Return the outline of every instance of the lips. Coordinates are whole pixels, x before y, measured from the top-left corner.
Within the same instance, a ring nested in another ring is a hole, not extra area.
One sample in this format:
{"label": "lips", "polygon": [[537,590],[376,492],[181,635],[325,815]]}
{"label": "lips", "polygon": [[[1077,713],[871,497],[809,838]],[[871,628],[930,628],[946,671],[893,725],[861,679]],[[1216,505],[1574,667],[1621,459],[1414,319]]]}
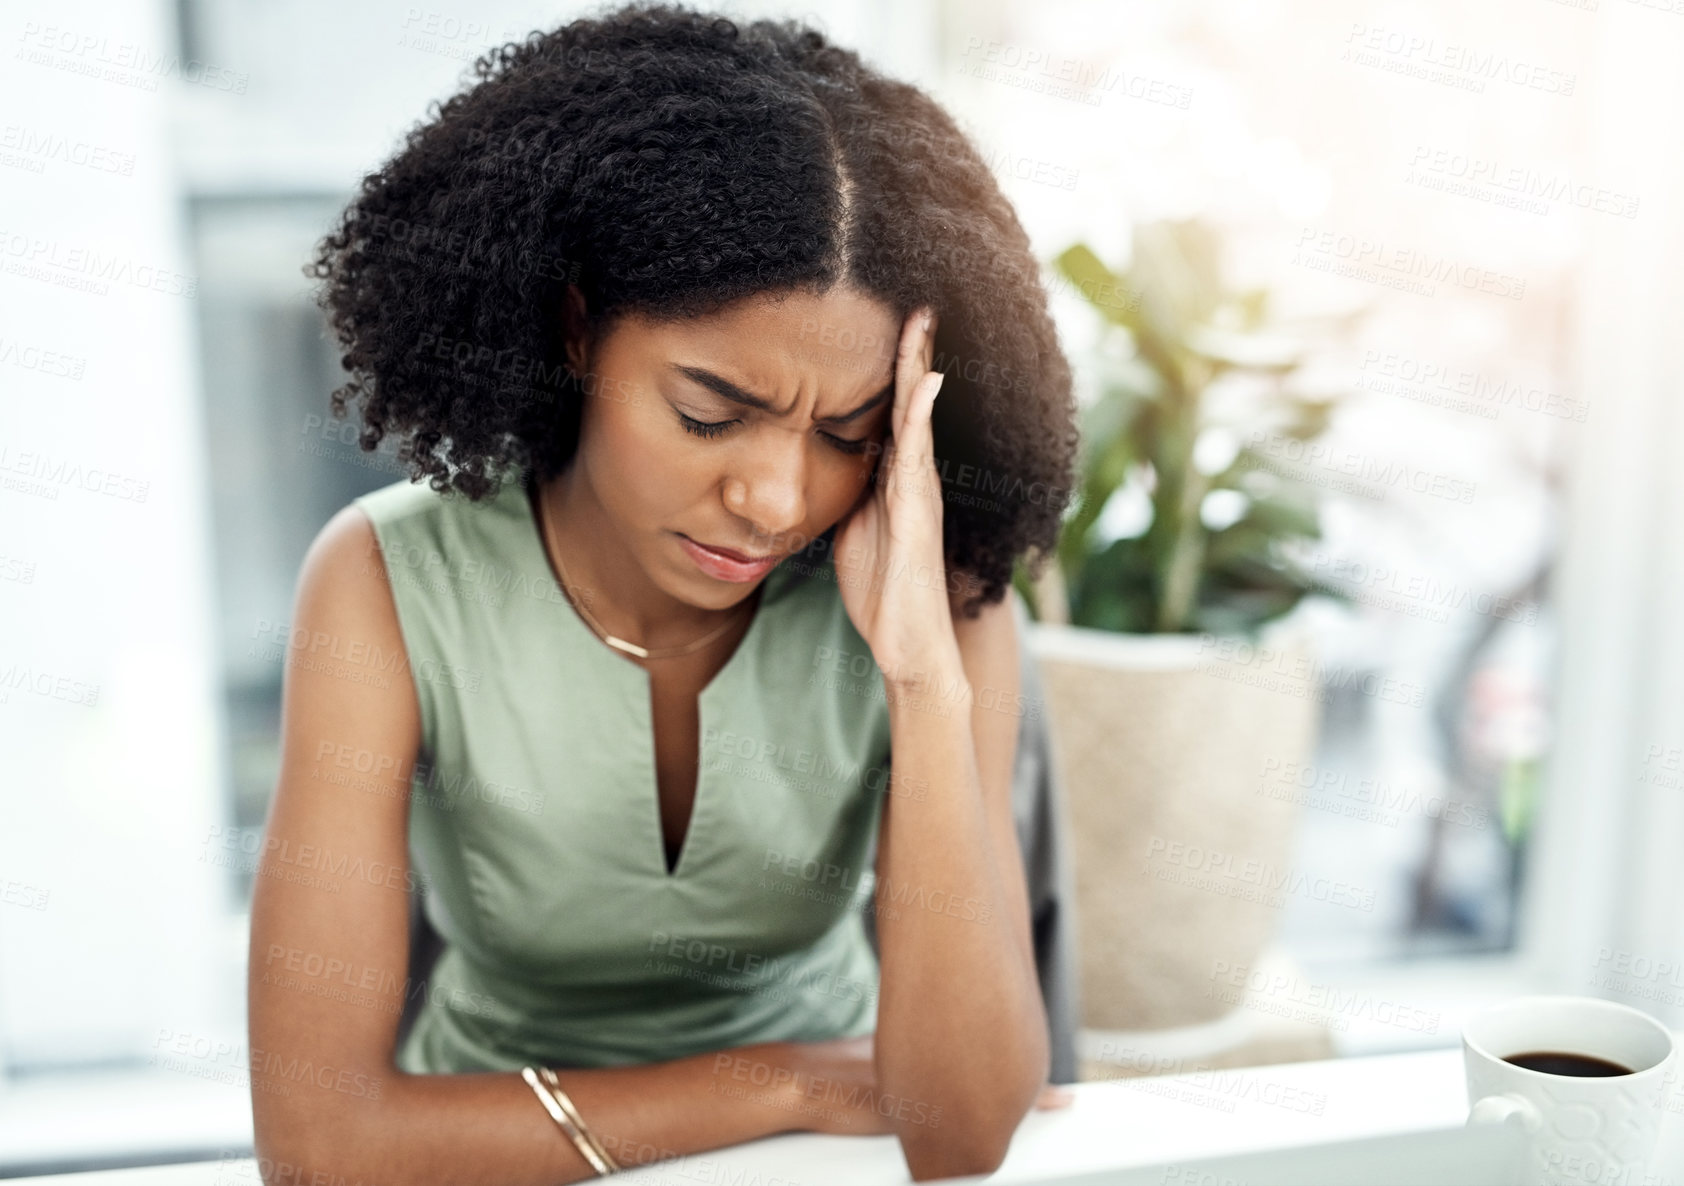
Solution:
{"label": "lips", "polygon": [[780,558],[775,553],[756,556],[736,550],[702,544],[681,533],[677,533],[681,546],[700,571],[715,579],[736,583],[757,581],[768,573]]}
{"label": "lips", "polygon": [[691,542],[718,554],[743,564],[757,564],[773,558],[775,554],[752,554],[733,549],[693,540]]}

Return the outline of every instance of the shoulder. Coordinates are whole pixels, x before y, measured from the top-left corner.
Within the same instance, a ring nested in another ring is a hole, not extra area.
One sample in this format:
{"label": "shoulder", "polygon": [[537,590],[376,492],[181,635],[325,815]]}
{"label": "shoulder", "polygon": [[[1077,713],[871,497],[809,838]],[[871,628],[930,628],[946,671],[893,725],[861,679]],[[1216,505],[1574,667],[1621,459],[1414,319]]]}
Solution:
{"label": "shoulder", "polygon": [[315,724],[328,720],[379,719],[385,728],[407,728],[416,715],[415,695],[407,680],[394,678],[407,667],[407,653],[397,605],[371,520],[354,502],[337,511],[314,537],[302,562],[294,598],[294,613],[284,641],[286,658],[282,697],[295,717],[301,713]]}
{"label": "shoulder", "polygon": [[448,496],[440,494],[424,483],[400,480],[354,498],[351,505],[361,509],[372,523],[381,524],[403,521],[419,515],[436,514],[442,509]]}
{"label": "shoulder", "polygon": [[[438,493],[425,484],[400,481],[359,496],[336,517],[360,519],[366,527],[368,549],[383,566],[388,577],[394,568],[425,569],[429,556],[440,555],[445,521],[454,511],[450,501],[453,496]],[[329,536],[336,523],[332,520],[322,533]],[[354,528],[340,528],[358,534]]]}
{"label": "shoulder", "polygon": [[454,492],[441,493],[434,490],[426,483],[401,480],[356,497],[350,505],[361,511],[373,528],[377,536],[384,539],[388,533],[435,524],[447,518],[459,517],[477,504]]}
{"label": "shoulder", "polygon": [[956,613],[953,618],[955,634],[962,654],[969,652],[998,652],[1005,649],[1016,650],[1020,628],[1019,618],[1022,613],[1015,590],[1008,588],[1005,596],[998,602],[983,605],[975,618],[968,618]]}
{"label": "shoulder", "polygon": [[302,561],[296,598],[299,618],[355,620],[361,627],[379,629],[387,619],[396,624],[376,520],[358,498],[335,513],[314,537]]}
{"label": "shoulder", "polygon": [[517,546],[530,517],[524,481],[518,475],[505,478],[495,492],[476,501],[456,491],[437,492],[424,482],[398,481],[357,497],[350,503],[367,519],[388,566],[424,568],[441,566],[446,556],[481,555],[498,548]]}
{"label": "shoulder", "polygon": [[437,526],[445,499],[428,488],[403,482],[359,496],[336,512],[319,530],[307,550],[301,566],[296,595],[294,630],[354,635],[387,652],[404,646],[405,623],[414,621],[414,570],[424,570],[439,553]]}
{"label": "shoulder", "polygon": [[954,631],[964,675],[978,710],[973,715],[980,746],[984,733],[1010,733],[1015,739],[1017,723],[1010,714],[987,710],[1020,703],[1023,677],[1022,666],[1028,614],[1017,591],[1009,586],[1000,601],[981,606],[975,619],[954,615]]}

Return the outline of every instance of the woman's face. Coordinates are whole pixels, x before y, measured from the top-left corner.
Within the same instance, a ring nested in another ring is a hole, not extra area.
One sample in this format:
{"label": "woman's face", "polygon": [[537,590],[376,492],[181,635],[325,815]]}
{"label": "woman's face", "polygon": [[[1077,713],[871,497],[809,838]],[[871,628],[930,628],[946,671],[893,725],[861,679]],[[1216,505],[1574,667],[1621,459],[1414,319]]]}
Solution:
{"label": "woman's face", "polygon": [[686,540],[774,561],[799,551],[854,507],[869,480],[891,419],[895,352],[902,327],[891,308],[877,300],[840,287],[821,297],[805,293],[744,299],[708,317],[661,323],[632,314],[617,320],[587,355],[575,336],[569,355],[586,391],[579,447],[573,466],[608,520],[604,526],[659,588],[687,604],[722,609],[745,598],[770,569],[771,563],[732,570],[686,544]]}

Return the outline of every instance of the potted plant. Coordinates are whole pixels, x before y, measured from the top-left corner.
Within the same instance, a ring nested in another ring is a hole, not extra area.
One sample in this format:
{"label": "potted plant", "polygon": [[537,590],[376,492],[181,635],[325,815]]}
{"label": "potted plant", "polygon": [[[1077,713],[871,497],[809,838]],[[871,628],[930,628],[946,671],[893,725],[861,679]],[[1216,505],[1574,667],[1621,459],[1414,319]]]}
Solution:
{"label": "potted plant", "polygon": [[1034,583],[1021,565],[1013,582],[1035,618],[1030,641],[1039,662],[1072,825],[1084,1031],[1137,1033],[1188,1028],[1244,1029],[1233,979],[1263,958],[1292,885],[1291,853],[1296,787],[1280,780],[1310,762],[1319,715],[1319,688],[1310,644],[1293,611],[1312,592],[1343,598],[1294,559],[1320,538],[1319,489],[1298,466],[1284,462],[1325,431],[1334,403],[1294,389],[1305,351],[1272,321],[1267,293],[1224,286],[1215,233],[1198,221],[1140,225],[1127,268],[1113,270],[1083,244],[1066,249],[1054,265],[1102,318],[1098,397],[1084,407],[1081,486],[1068,509],[1056,559]]}

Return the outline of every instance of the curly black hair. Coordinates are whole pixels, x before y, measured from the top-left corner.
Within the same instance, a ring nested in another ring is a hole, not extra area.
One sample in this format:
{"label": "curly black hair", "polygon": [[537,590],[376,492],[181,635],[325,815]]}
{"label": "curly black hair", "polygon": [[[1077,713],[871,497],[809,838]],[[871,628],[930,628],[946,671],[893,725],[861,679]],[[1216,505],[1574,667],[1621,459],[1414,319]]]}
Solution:
{"label": "curly black hair", "polygon": [[944,553],[949,570],[970,576],[965,617],[1004,597],[1016,559],[1028,553],[1036,571],[1053,550],[1074,481],[1079,439],[1071,381],[1028,239],[980,153],[941,106],[916,87],[873,72],[855,54],[795,21],[739,23],[679,6],[634,4],[492,49],[473,64],[474,82],[430,111],[392,158],[368,176],[308,265],[351,378],[331,395],[335,417],[358,400],[364,450],[393,433],[413,480],[480,500],[516,473],[546,478],[563,470],[576,450],[584,389],[565,365],[561,307],[570,284],[581,289],[593,334],[627,311],[667,320],[705,314],[743,297],[802,289],[822,296],[840,281],[885,303],[901,318],[926,303],[939,311],[935,366],[947,374],[931,427],[944,496]]}

